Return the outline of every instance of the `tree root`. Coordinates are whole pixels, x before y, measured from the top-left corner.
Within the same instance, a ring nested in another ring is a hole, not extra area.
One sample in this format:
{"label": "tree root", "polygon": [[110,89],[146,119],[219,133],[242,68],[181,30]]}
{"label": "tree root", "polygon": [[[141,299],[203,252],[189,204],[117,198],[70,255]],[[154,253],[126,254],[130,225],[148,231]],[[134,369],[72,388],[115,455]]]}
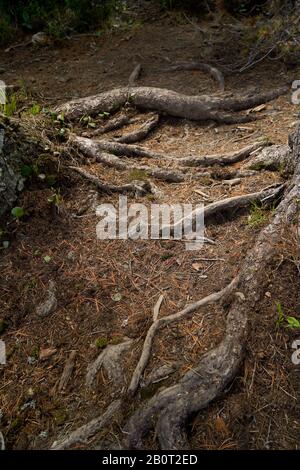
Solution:
{"label": "tree root", "polygon": [[119,129],[124,126],[130,124],[135,120],[129,116],[125,114],[121,114],[121,115],[115,118],[110,120],[107,124],[95,130],[88,132],[84,132],[82,135],[85,137],[95,137],[101,135],[105,133]]}
{"label": "tree root", "polygon": [[299,212],[298,202],[300,195],[300,127],[293,142],[294,175],[284,198],[279,205],[273,221],[261,232],[256,243],[246,257],[241,267],[239,277],[227,316],[225,336],[219,345],[201,357],[198,366],[186,373],[178,383],[157,393],[146,406],[138,408],[128,422],[126,428],[127,435],[126,444],[128,448],[143,448],[142,438],[153,426],[153,418],[157,417],[156,431],[161,448],[171,450],[189,448],[185,427],[185,422],[191,414],[196,413],[205,408],[223,392],[225,387],[235,376],[242,362],[244,354],[244,346],[247,334],[248,316],[260,298],[263,291],[265,271],[276,253],[276,248],[287,225],[291,226],[295,224],[295,217]]}
{"label": "tree root", "polygon": [[169,90],[152,87],[135,87],[131,88],[125,87],[116,89],[93,96],[70,101],[56,108],[56,112],[63,112],[66,118],[71,119],[78,118],[85,114],[92,115],[101,112],[113,112],[125,105],[128,102],[139,108],[153,110],[160,113],[164,113],[171,116],[201,121],[212,120],[221,123],[227,124],[246,122],[257,118],[256,116],[246,115],[232,115],[224,114],[223,111],[242,111],[274,99],[283,94],[287,93],[289,87],[285,86],[268,92],[237,98],[220,98],[206,95],[198,96],[191,96],[185,95]]}
{"label": "tree root", "polygon": [[[236,210],[249,207],[253,203],[269,203],[280,197],[285,186],[284,184],[276,184],[277,187],[271,186],[260,191],[244,195],[230,197],[219,201],[213,202],[199,209],[195,209],[192,213],[193,219],[198,214],[203,212],[204,218],[206,221],[211,217],[226,211],[234,212]],[[184,217],[177,222],[161,228],[160,233],[169,229],[172,236],[177,226],[181,227],[184,220]],[[193,220],[193,226],[195,221]]]}
{"label": "tree root", "polygon": [[190,63],[181,63],[172,65],[163,70],[167,72],[180,71],[186,71],[199,70],[205,72],[209,74],[218,82],[220,90],[224,92],[225,86],[225,81],[223,73],[215,67],[211,66],[210,65],[205,63],[192,62]]}
{"label": "tree root", "polygon": [[[145,176],[149,176],[172,183],[182,182],[189,178],[196,178],[198,175],[186,174],[166,168],[156,167],[152,167],[145,165],[133,165],[126,162],[114,155],[99,151],[99,143],[92,140],[76,136],[72,136],[72,142],[86,155],[107,166],[116,168],[123,171],[138,171],[143,172]],[[203,174],[199,174],[198,178],[204,175]]]}
{"label": "tree root", "polygon": [[122,369],[120,365],[120,356],[131,347],[133,341],[132,339],[128,339],[120,344],[114,345],[108,345],[99,355],[95,361],[88,366],[86,377],[86,387],[92,387],[94,381],[99,369],[103,366],[107,372],[110,380],[122,385],[124,377]]}
{"label": "tree root", "polygon": [[138,130],[128,134],[116,139],[117,142],[122,143],[131,144],[142,140],[146,138],[150,133],[153,129],[157,127],[159,120],[159,115],[156,114],[153,116],[142,125]]}
{"label": "tree root", "polygon": [[89,438],[93,436],[98,432],[111,421],[113,417],[121,407],[121,400],[117,400],[112,402],[104,414],[94,419],[88,423],[80,427],[74,431],[69,434],[69,436],[60,442],[54,442],[50,450],[63,450],[68,448],[75,444],[80,443],[86,442]]}
{"label": "tree root", "polygon": [[139,78],[142,71],[142,66],[141,64],[137,64],[132,72],[129,77],[128,84],[129,87],[131,87],[135,85],[135,83],[138,79]]}
{"label": "tree root", "polygon": [[82,168],[74,166],[70,166],[70,168],[78,173],[86,179],[92,183],[99,189],[104,192],[109,193],[126,193],[130,192],[135,194],[137,196],[141,196],[146,194],[150,192],[151,194],[151,187],[149,183],[144,181],[134,181],[130,183],[118,186],[110,183],[103,182],[96,176],[88,172]]}
{"label": "tree root", "polygon": [[149,360],[154,337],[157,331],[173,322],[179,321],[183,318],[187,318],[198,309],[208,304],[216,302],[226,295],[232,292],[238,280],[234,279],[230,284],[220,291],[212,294],[194,303],[189,305],[182,310],[174,314],[154,320],[147,334],[140,359],[133,374],[128,390],[129,393],[134,394],[138,388],[141,376],[145,369]]}
{"label": "tree root", "polygon": [[257,152],[264,147],[270,143],[264,141],[256,142],[248,146],[236,151],[221,155],[194,156],[180,158],[176,161],[180,164],[184,166],[203,166],[224,165],[228,165],[236,163],[241,161],[245,159],[254,152]]}

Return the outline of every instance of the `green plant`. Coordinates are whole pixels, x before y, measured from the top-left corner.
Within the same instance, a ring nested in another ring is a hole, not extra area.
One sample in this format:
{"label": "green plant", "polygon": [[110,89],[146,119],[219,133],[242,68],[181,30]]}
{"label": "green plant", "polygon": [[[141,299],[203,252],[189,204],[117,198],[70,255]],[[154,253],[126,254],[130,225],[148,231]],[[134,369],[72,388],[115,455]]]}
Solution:
{"label": "green plant", "polygon": [[37,115],[41,112],[41,108],[40,105],[36,104],[33,104],[29,110],[28,109],[29,114],[33,115],[33,116]]}
{"label": "green plant", "polygon": [[276,302],[276,306],[278,317],[276,323],[277,326],[281,326],[283,323],[285,318],[284,316],[282,307],[280,302]]}
{"label": "green plant", "polygon": [[11,94],[13,95],[6,97],[6,101],[5,104],[0,105],[0,109],[5,116],[10,117],[16,112],[17,108],[17,98],[15,94]]}
{"label": "green plant", "polygon": [[290,316],[286,318],[287,322],[287,325],[285,325],[289,328],[296,329],[300,329],[300,320],[292,316]]}
{"label": "green plant", "polygon": [[60,205],[62,200],[59,190],[58,191],[53,193],[47,200],[50,204],[58,209]]}
{"label": "green plant", "polygon": [[250,210],[250,214],[248,217],[248,225],[251,227],[257,227],[265,223],[267,219],[266,215],[264,212],[263,208],[256,203],[253,203],[251,208]]}
{"label": "green plant", "polygon": [[145,171],[137,169],[132,169],[134,170],[131,170],[128,177],[129,179],[129,181],[140,180],[138,181],[143,181],[147,178],[147,174]]}
{"label": "green plant", "polygon": [[21,207],[15,207],[11,210],[11,214],[17,219],[18,219],[22,218],[25,214],[25,212],[23,208]]}
{"label": "green plant", "polygon": [[276,302],[276,308],[278,317],[276,323],[277,327],[284,326],[287,328],[296,329],[300,329],[300,321],[297,317],[289,316],[285,317],[284,313],[283,312],[282,306],[280,302]]}

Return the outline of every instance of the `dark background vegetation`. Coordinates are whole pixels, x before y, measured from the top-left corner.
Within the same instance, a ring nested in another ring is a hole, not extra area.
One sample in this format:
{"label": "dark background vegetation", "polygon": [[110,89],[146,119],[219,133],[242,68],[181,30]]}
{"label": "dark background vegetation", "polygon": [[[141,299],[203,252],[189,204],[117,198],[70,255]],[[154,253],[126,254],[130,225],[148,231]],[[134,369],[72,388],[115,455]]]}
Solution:
{"label": "dark background vegetation", "polygon": [[[62,37],[73,32],[84,32],[104,25],[114,13],[119,11],[126,6],[126,2],[117,0],[5,0],[0,0],[0,42],[5,43],[13,39],[15,34],[20,31],[29,32],[45,31],[56,37]],[[236,16],[248,16],[261,14],[267,15],[275,9],[284,6],[293,7],[294,1],[244,0],[151,0],[160,4],[162,10],[182,10],[196,14],[205,15],[211,12],[226,12]]]}

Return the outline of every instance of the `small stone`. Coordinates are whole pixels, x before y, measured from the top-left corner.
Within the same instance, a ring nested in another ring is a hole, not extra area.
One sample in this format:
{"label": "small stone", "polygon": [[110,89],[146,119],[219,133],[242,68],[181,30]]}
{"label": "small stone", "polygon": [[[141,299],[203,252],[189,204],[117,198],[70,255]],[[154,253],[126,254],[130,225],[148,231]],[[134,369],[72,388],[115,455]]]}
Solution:
{"label": "small stone", "polygon": [[46,349],[41,349],[39,356],[39,359],[43,361],[49,358],[57,352],[57,349],[53,348],[44,348]]}
{"label": "small stone", "polygon": [[27,361],[29,365],[33,365],[36,364],[37,361],[35,357],[29,356],[27,359]]}
{"label": "small stone", "polygon": [[44,430],[46,431],[41,431],[39,435],[40,438],[44,439],[48,438],[48,431]]}
{"label": "small stone", "polygon": [[265,294],[265,295],[267,298],[271,298],[272,296],[271,292],[267,291]]}
{"label": "small stone", "polygon": [[76,260],[76,256],[75,252],[71,250],[71,252],[70,250],[67,254],[67,259],[70,261],[74,261]]}

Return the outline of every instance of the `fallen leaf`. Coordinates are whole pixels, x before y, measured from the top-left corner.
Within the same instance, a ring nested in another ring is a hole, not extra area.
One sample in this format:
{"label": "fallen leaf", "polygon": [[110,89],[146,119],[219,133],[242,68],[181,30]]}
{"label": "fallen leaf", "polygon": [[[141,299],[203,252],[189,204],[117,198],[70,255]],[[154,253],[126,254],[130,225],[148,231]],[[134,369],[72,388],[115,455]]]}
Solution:
{"label": "fallen leaf", "polygon": [[53,355],[57,352],[57,349],[53,348],[44,348],[46,349],[41,349],[39,355],[39,359],[41,360],[45,360],[52,356]]}

